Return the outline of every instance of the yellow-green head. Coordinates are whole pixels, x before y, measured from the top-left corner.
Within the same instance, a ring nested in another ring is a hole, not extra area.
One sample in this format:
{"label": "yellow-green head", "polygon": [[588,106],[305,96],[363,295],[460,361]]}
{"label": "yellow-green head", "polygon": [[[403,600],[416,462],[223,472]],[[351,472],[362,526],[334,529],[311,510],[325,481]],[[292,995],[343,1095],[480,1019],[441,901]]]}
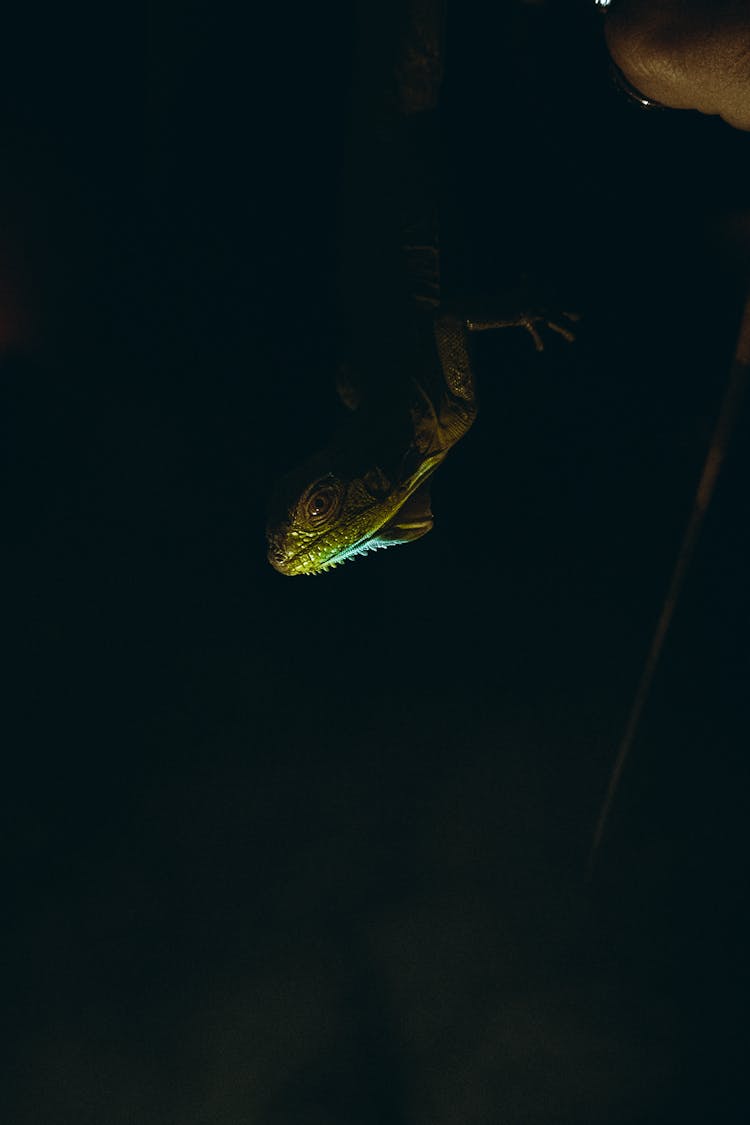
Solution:
{"label": "yellow-green head", "polygon": [[433,525],[427,481],[448,452],[419,449],[423,442],[416,440],[412,416],[407,412],[399,417],[384,418],[378,423],[353,419],[337,439],[280,482],[272,499],[267,532],[269,562],[285,575],[316,574],[373,551],[413,541],[429,532]]}

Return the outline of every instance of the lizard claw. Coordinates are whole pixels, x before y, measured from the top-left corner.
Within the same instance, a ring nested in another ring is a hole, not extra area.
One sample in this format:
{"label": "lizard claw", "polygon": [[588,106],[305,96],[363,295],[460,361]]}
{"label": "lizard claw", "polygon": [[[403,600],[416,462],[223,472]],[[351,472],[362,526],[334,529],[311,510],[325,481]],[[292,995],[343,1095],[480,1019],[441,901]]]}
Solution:
{"label": "lizard claw", "polygon": [[[543,326],[563,337],[567,342],[571,343],[575,341],[575,333],[568,327],[543,315],[525,316],[520,323],[530,333],[537,352],[542,352],[544,348],[544,342],[538,330],[537,325]],[[580,314],[563,312],[559,315],[573,322],[580,320]]]}
{"label": "lizard claw", "polygon": [[520,325],[528,331],[532,338],[536,351],[541,353],[544,349],[544,342],[536,326],[537,323],[549,323],[542,318],[536,318],[527,316],[520,321]]}
{"label": "lizard claw", "polygon": [[[574,342],[575,338],[575,334],[571,329],[552,320],[548,320],[546,323],[549,328],[561,336],[568,342]],[[577,320],[581,318],[575,314],[572,318],[566,312],[563,315],[571,319]]]}

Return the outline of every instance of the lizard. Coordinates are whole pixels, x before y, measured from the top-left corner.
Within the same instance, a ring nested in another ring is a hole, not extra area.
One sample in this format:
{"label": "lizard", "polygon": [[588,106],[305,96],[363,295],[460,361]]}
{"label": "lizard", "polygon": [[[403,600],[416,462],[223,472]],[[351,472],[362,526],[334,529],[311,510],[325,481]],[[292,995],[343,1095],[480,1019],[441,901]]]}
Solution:
{"label": "lizard", "polygon": [[[350,174],[355,234],[344,243],[351,257],[342,272],[347,284],[347,357],[338,380],[339,395],[352,414],[322,449],[279,481],[270,503],[267,528],[268,560],[282,575],[319,574],[370,552],[415,541],[433,529],[429,479],[477,418],[477,392],[468,349],[471,332],[518,325],[529,330],[538,351],[544,349],[538,326],[546,325],[569,341],[573,331],[524,300],[505,301],[502,312],[470,315],[441,297],[436,187],[439,159],[437,112],[443,73],[445,0],[395,0],[375,6],[360,4],[359,91],[355,90],[356,138]],[[362,271],[364,231],[369,237],[368,271]],[[363,220],[355,204],[369,209]],[[373,217],[373,202],[381,220]]]}

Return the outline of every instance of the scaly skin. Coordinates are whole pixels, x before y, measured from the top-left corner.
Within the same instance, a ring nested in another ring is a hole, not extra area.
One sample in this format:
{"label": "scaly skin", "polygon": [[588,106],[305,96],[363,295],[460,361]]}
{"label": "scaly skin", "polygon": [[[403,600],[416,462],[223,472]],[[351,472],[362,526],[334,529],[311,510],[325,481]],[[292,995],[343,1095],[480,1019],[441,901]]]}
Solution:
{"label": "scaly skin", "polygon": [[546,325],[569,341],[574,337],[568,327],[552,322],[544,312],[508,312],[501,318],[473,319],[446,313],[423,313],[418,317],[412,369],[421,372],[408,380],[404,389],[357,412],[329,445],[280,482],[273,500],[268,528],[269,562],[284,575],[317,574],[374,550],[411,542],[427,533],[433,525],[429,499],[429,479],[453,447],[466,434],[477,416],[476,388],[468,353],[468,332],[515,326],[527,328],[539,351],[543,346],[537,326]]}
{"label": "scaly skin", "polygon": [[[525,303],[514,302],[501,318],[472,319],[449,312],[441,302],[437,221],[438,132],[435,114],[442,77],[443,0],[363,0],[359,7],[361,29],[356,72],[360,77],[347,199],[343,217],[342,285],[348,378],[341,397],[356,412],[327,446],[280,482],[272,499],[267,532],[269,562],[285,575],[320,573],[374,550],[415,541],[432,528],[428,480],[471,426],[478,410],[467,344],[469,331],[516,325],[527,327],[540,351],[542,344],[535,325],[549,322],[543,313],[529,313]],[[570,340],[568,328],[549,325]]]}
{"label": "scaly skin", "polygon": [[354,112],[347,187],[341,219],[341,320],[345,327],[342,349],[350,375],[342,399],[358,410],[325,448],[279,483],[272,500],[267,534],[269,562],[285,575],[319,573],[366,552],[422,537],[433,525],[425,483],[475,418],[474,386],[464,346],[457,346],[465,370],[452,384],[444,377],[441,362],[446,335],[457,340],[465,329],[456,321],[445,322],[439,311],[440,288],[435,188],[438,151],[436,112],[443,72],[444,0],[360,0],[357,10],[353,103]]}
{"label": "scaly skin", "polygon": [[419,379],[413,375],[403,389],[384,402],[362,407],[328,446],[281,482],[273,499],[268,530],[269,560],[276,569],[287,575],[319,573],[371,551],[409,542],[427,533],[433,526],[426,483],[456,442],[468,431],[476,416],[475,388],[465,344],[467,329],[458,318],[421,314],[416,335],[424,357]]}

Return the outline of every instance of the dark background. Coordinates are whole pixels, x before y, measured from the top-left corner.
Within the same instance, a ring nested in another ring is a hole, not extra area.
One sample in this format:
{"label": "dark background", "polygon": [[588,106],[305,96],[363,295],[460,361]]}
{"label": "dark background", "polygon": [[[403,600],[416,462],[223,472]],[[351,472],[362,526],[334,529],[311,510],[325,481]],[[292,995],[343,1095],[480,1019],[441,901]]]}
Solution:
{"label": "dark background", "polygon": [[457,4],[451,15],[444,117],[453,228],[462,238],[445,262],[456,283],[487,290],[528,271],[553,283],[584,316],[573,348],[553,336],[542,358],[520,331],[479,339],[475,354],[482,406],[479,421],[434,480],[435,531],[418,543],[304,582],[281,577],[265,563],[265,503],[274,479],[324,441],[340,411],[333,392],[336,194],[346,141],[352,19],[347,3],[263,9],[195,0],[136,9],[26,6],[5,22],[1,65],[0,294],[8,729],[2,790],[5,1006],[10,1036],[0,1088],[7,1125],[300,1125],[388,1123],[558,1125],[747,1121],[747,1086],[748,415],[738,428],[591,885],[583,874],[598,808],[687,516],[733,350],[742,298],[742,249],[717,237],[726,217],[748,209],[748,136],[692,114],[637,113],[610,89],[597,16],[590,5]]}

